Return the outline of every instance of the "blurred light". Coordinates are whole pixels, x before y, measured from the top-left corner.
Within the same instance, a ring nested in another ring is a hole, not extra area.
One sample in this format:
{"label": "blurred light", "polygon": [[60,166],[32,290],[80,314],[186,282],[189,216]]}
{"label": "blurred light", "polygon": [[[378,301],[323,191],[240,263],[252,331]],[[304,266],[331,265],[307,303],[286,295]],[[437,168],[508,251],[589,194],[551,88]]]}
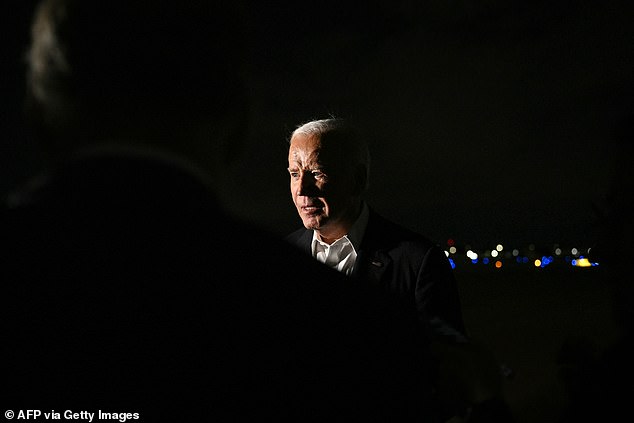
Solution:
{"label": "blurred light", "polygon": [[444,252],[447,258],[448,256],[449,258],[449,252],[445,250]]}
{"label": "blurred light", "polygon": [[499,253],[500,252],[503,250],[503,246],[502,244],[498,244],[496,247],[496,249]]}
{"label": "blurred light", "polygon": [[455,254],[457,250],[455,246],[451,246],[453,247],[450,247],[449,251],[451,254]]}
{"label": "blurred light", "polygon": [[513,249],[512,254],[514,256],[518,256],[519,254],[519,250],[517,249]]}
{"label": "blurred light", "polygon": [[522,258],[522,262],[524,263],[528,263],[529,259],[529,258],[525,256],[523,257]]}
{"label": "blurred light", "polygon": [[455,242],[452,238],[449,238],[447,241],[447,245],[450,246],[454,246]]}
{"label": "blurred light", "polygon": [[502,262],[499,260],[498,259],[495,263],[495,267],[497,268],[501,268],[502,266]]}
{"label": "blurred light", "polygon": [[538,259],[537,258],[534,262],[534,266],[536,267],[540,267],[541,265],[541,261]]}
{"label": "blurred light", "polygon": [[562,252],[561,248],[556,248],[555,251],[554,251],[557,256],[561,255],[562,253]]}
{"label": "blurred light", "polygon": [[535,245],[533,244],[529,244],[528,248],[529,248],[530,251],[534,251],[535,249]]}
{"label": "blurred light", "polygon": [[476,264],[478,263],[478,259],[476,258],[471,260],[472,264]]}
{"label": "blurred light", "polygon": [[589,267],[598,266],[598,263],[594,262],[590,262],[587,258],[583,257],[578,257],[580,258],[571,261],[571,265],[578,267]]}
{"label": "blurred light", "polygon": [[552,263],[553,259],[554,258],[550,257],[542,256],[541,261],[541,267],[544,267]]}
{"label": "blurred light", "polygon": [[571,252],[573,255],[577,255],[579,253],[578,249],[573,247],[571,250]]}
{"label": "blurred light", "polygon": [[449,261],[452,269],[455,269],[456,267],[456,265],[453,259],[451,258],[449,258]]}
{"label": "blurred light", "polygon": [[491,257],[495,257],[494,258],[498,256],[498,251],[496,250],[492,250],[491,253]]}
{"label": "blurred light", "polygon": [[467,257],[472,260],[477,260],[478,256],[478,254],[471,250],[468,250],[466,253]]}
{"label": "blurred light", "polygon": [[489,260],[486,256],[485,258],[483,258],[482,262],[484,263],[482,264],[486,264],[485,265],[489,263]]}

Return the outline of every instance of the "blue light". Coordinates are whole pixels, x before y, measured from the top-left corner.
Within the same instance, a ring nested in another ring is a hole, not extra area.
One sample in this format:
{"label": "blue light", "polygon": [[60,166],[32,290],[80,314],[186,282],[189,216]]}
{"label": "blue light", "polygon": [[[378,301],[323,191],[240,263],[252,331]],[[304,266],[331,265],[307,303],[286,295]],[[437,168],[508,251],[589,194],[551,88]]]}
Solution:
{"label": "blue light", "polygon": [[485,263],[485,265],[489,263],[489,259],[485,257],[485,258],[482,259],[484,265]]}
{"label": "blue light", "polygon": [[456,267],[456,265],[453,259],[451,258],[449,258],[449,261],[452,269],[455,269]]}
{"label": "blue light", "polygon": [[545,267],[550,264],[553,260],[553,258],[551,257],[542,256],[541,260],[541,264],[540,267]]}
{"label": "blue light", "polygon": [[476,264],[478,263],[478,259],[476,258],[477,259],[472,259],[471,262],[472,264]]}

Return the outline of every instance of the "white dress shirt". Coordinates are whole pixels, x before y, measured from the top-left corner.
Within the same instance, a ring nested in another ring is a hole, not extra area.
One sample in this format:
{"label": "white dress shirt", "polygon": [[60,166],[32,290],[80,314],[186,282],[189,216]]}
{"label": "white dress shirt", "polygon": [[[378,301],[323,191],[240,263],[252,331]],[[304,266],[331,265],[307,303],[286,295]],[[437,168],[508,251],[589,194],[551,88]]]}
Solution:
{"label": "white dress shirt", "polygon": [[338,239],[331,244],[328,244],[319,239],[317,232],[313,230],[313,237],[311,247],[313,257],[319,261],[347,275],[351,274],[355,264],[359,247],[367,226],[369,215],[368,205],[364,202],[362,206],[362,210],[360,215],[351,228],[349,233]]}

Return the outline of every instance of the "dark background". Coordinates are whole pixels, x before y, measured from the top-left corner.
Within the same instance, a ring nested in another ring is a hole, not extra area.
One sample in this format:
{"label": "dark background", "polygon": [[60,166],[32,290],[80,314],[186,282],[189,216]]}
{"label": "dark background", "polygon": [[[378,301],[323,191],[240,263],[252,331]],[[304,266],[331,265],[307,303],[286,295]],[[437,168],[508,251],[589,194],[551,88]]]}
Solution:
{"label": "dark background", "polygon": [[[226,174],[229,185],[225,197],[233,210],[281,235],[300,225],[291,202],[286,171],[286,140],[293,127],[307,120],[332,115],[354,119],[367,136],[373,153],[370,202],[380,212],[442,243],[448,238],[489,249],[493,243],[588,246],[592,243],[593,203],[601,203],[611,177],[614,150],[611,144],[613,128],[632,110],[634,9],[628,2],[580,2],[557,0],[529,2],[483,1],[370,2],[357,6],[331,1],[308,5],[264,4],[250,7],[251,77],[251,113],[250,140],[242,160]],[[23,128],[20,111],[23,89],[23,56],[28,40],[28,23],[34,1],[13,1],[2,15],[5,47],[2,86],[3,149],[1,187],[5,192],[42,162]]]}
{"label": "dark background", "polygon": [[[370,201],[378,211],[442,243],[451,236],[458,243],[491,249],[499,241],[510,247],[534,243],[548,250],[555,242],[565,246],[590,247],[597,216],[592,206],[604,202],[618,156],[613,133],[632,110],[633,76],[634,7],[628,2],[579,2],[562,0],[523,2],[491,1],[434,1],[369,2],[357,7],[330,1],[306,5],[264,4],[251,8],[250,134],[244,157],[227,171],[224,198],[231,210],[281,235],[300,225],[290,198],[286,168],[287,136],[299,122],[333,115],[353,118],[368,138],[373,154]],[[582,335],[604,346],[615,336],[610,287],[591,269],[575,269],[560,262],[547,268],[505,265],[500,271],[486,266],[461,265],[456,268],[467,326],[474,338],[483,342],[515,373],[505,383],[505,392],[519,422],[554,421],[567,398],[558,372],[557,355],[566,338]],[[6,1],[1,16],[2,41],[0,187],[4,193],[42,166],[43,160],[24,125],[21,110],[24,86],[24,56],[33,1]]]}
{"label": "dark background", "polygon": [[[257,49],[263,59],[253,84],[259,100],[254,109],[254,132],[245,167],[236,177],[236,196],[247,199],[244,212],[283,233],[300,223],[291,204],[286,173],[286,138],[297,123],[331,114],[355,118],[368,137],[373,155],[370,201],[379,211],[443,243],[449,236],[460,242],[490,247],[490,243],[588,245],[595,216],[592,204],[601,201],[610,177],[613,155],[611,142],[613,127],[632,109],[633,8],[624,2],[590,3],[557,0],[530,2],[448,2],[444,1],[373,3],[355,8],[332,3],[330,8],[284,12],[266,7],[257,12],[269,26]],[[290,37],[281,51],[269,48],[281,34]]]}

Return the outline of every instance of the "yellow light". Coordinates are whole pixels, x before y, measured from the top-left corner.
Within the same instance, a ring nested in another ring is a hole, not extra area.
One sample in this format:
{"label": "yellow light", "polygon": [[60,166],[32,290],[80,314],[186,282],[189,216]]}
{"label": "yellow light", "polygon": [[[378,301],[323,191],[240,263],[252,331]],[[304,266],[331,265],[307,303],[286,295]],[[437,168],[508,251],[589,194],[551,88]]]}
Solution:
{"label": "yellow light", "polygon": [[501,268],[502,266],[502,262],[499,260],[498,259],[495,263],[495,267],[497,268]]}
{"label": "yellow light", "polygon": [[580,267],[591,267],[592,265],[592,263],[586,258],[580,258],[576,260],[575,266]]}
{"label": "yellow light", "polygon": [[541,265],[541,260],[537,259],[534,262],[534,266],[536,267],[540,267]]}

